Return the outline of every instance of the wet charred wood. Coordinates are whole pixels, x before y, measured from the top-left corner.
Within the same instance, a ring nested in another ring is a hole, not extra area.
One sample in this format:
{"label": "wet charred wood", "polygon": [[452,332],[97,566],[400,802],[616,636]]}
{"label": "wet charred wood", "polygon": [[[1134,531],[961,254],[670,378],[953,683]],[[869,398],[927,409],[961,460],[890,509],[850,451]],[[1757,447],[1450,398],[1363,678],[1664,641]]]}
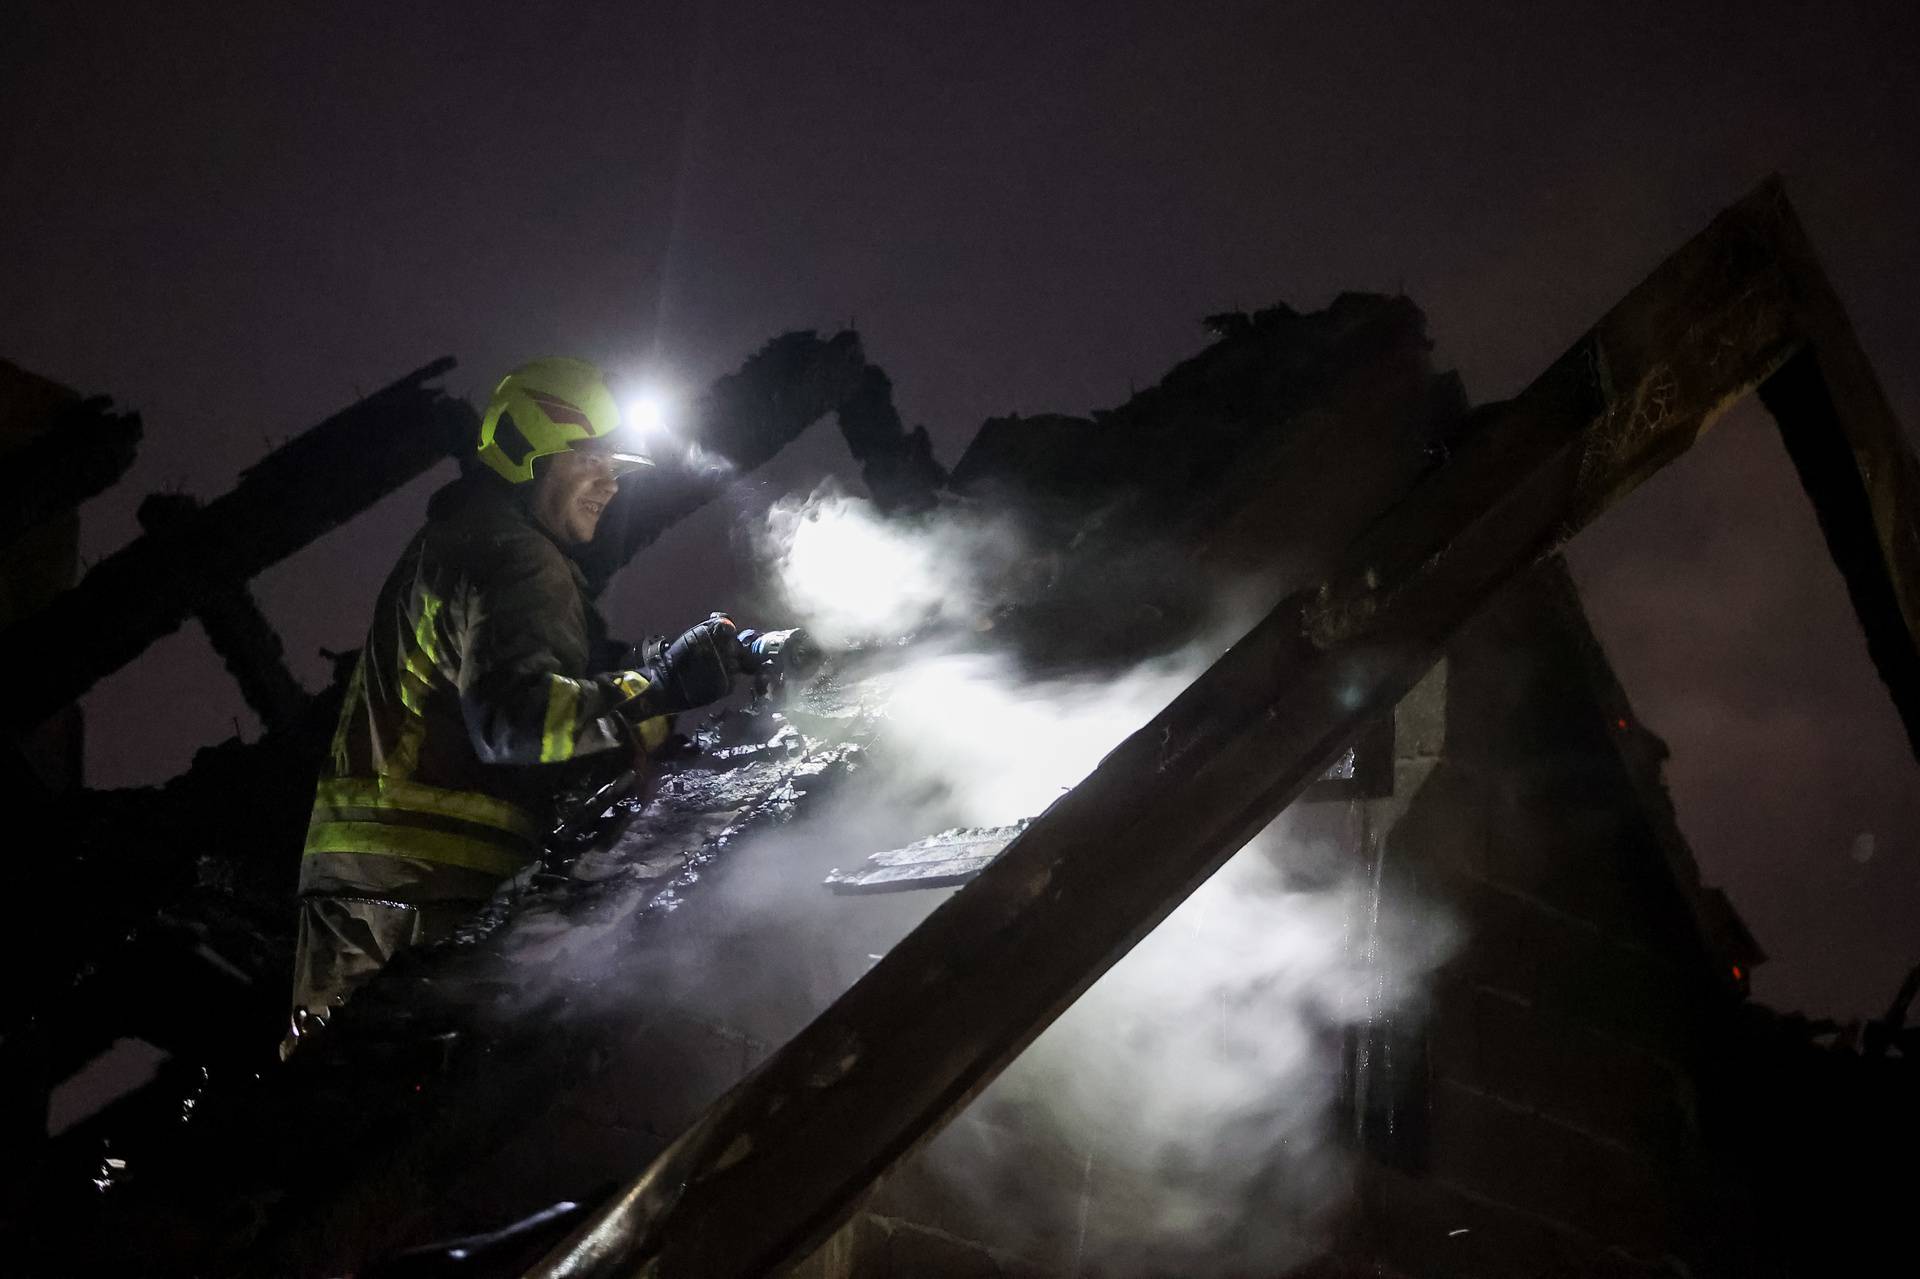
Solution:
{"label": "wet charred wood", "polygon": [[237,486],[194,514],[144,536],[95,565],[75,588],[0,635],[0,658],[34,677],[11,684],[0,714],[9,728],[29,728],[74,699],[204,607],[214,607],[240,584],[346,521],[475,438],[478,420],[469,405],[428,384],[455,366],[449,357],[424,367],[329,418],[272,452],[245,472]]}
{"label": "wet charred wood", "polygon": [[[949,899],[808,1027],[715,1105],[531,1274],[550,1276],[774,1273],[803,1257],[839,1225],[871,1182],[940,1127],[1070,1003],[1309,783],[1368,720],[1395,704],[1488,598],[1685,450],[1722,411],[1815,342],[1844,340],[1800,315],[1806,267],[1790,252],[1800,233],[1780,185],[1769,182],[1673,255],[1516,399],[1481,414],[1444,461],[1347,548],[1320,582],[1290,595],[1161,714],[1108,755],[1088,779],[1051,806],[976,880]],[[1896,548],[1911,526],[1891,531]]]}
{"label": "wet charred wood", "polygon": [[850,894],[904,891],[963,884],[974,878],[996,859],[1028,824],[1024,821],[997,827],[951,829],[898,848],[872,854],[849,870],[836,869],[826,877],[824,884],[837,893]]}
{"label": "wet charred wood", "polygon": [[113,412],[104,397],[69,402],[55,414],[47,430],[8,457],[4,495],[0,495],[0,547],[8,546],[26,531],[70,510],[113,485],[133,463],[143,430],[139,414]]}

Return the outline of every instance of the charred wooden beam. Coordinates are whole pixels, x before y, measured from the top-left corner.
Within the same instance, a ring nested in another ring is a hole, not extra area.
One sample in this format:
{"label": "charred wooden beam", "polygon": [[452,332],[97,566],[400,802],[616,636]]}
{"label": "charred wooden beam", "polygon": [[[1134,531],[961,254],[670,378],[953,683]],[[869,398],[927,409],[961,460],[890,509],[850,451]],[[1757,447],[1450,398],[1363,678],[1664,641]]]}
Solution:
{"label": "charred wooden beam", "polygon": [[[841,1223],[871,1181],[939,1128],[1077,996],[1303,789],[1368,720],[1394,704],[1436,659],[1448,637],[1499,589],[1688,447],[1732,401],[1758,387],[1812,341],[1845,341],[1845,333],[1806,324],[1800,308],[1808,265],[1790,252],[1800,233],[1779,183],[1769,182],[1672,256],[1516,399],[1485,415],[1449,458],[1355,542],[1320,585],[1292,594],[1159,716],[1113,751],[1087,780],[1056,802],[979,878],[940,907],[821,1016],[712,1108],[635,1180],[529,1273],[548,1276],[772,1273],[804,1256]],[[1898,547],[1914,534],[1907,523],[1880,545]]]}
{"label": "charred wooden beam", "polygon": [[857,334],[846,330],[825,340],[810,332],[788,333],[769,342],[734,373],[719,379],[694,407],[689,420],[674,431],[685,446],[661,450],[656,466],[628,479],[606,513],[586,561],[588,576],[597,588],[668,528],[719,495],[735,478],[767,461],[819,419],[833,413],[873,495],[883,507],[915,509],[927,505],[947,477],[933,460],[924,428],[906,433],[891,400],[891,386],[883,373],[867,362]]}
{"label": "charred wooden beam", "polygon": [[892,382],[879,367],[869,364],[860,374],[851,391],[837,406],[837,422],[853,456],[862,465],[862,479],[878,507],[884,511],[919,511],[932,506],[934,492],[946,485],[948,475],[933,457],[929,438],[924,426],[907,431],[892,400]]}
{"label": "charred wooden beam", "polygon": [[1876,667],[1904,721],[1911,747],[1920,756],[1920,575],[1920,465],[1800,224],[1785,212],[1775,243],[1793,287],[1795,314],[1809,345],[1760,388],[1760,398],[1775,419],[1787,450],[1812,501],[1827,545],[1842,573]]}
{"label": "charred wooden beam", "polygon": [[[223,590],[211,589],[201,597],[196,612],[212,646],[234,678],[247,703],[268,730],[287,729],[299,720],[310,698],[285,663],[284,646],[244,581]],[[180,528],[198,513],[201,504],[186,494],[154,494],[143,500],[137,512],[142,528],[151,533]]]}
{"label": "charred wooden beam", "polygon": [[410,374],[303,433],[247,470],[236,487],[175,527],[147,534],[94,566],[74,589],[0,635],[0,660],[23,677],[10,682],[0,715],[7,728],[24,728],[39,722],[178,627],[185,618],[363,510],[475,437],[478,423],[470,406],[427,383],[451,370],[455,361],[446,357]]}
{"label": "charred wooden beam", "polygon": [[60,408],[46,432],[9,456],[0,490],[0,547],[8,546],[23,533],[67,511],[108,488],[122,476],[134,460],[143,429],[138,414],[111,412],[104,397],[73,401]]}
{"label": "charred wooden beam", "polygon": [[[1021,509],[1031,546],[1058,567],[995,623],[997,638],[1038,670],[1095,651],[1117,666],[1167,651],[1190,637],[1217,602],[1210,584],[1228,580],[1278,596],[1325,574],[1337,553],[1439,460],[1466,410],[1458,376],[1434,373],[1424,314],[1407,298],[1348,293],[1319,312],[1301,313],[1283,305],[1207,322],[1221,337],[1121,404],[1083,418],[1048,415],[990,419],[955,465],[951,486],[964,495]],[[1074,655],[1062,654],[1057,636],[1066,631],[1081,636]],[[1336,482],[1326,472],[1330,457],[1341,462]]]}
{"label": "charred wooden beam", "polygon": [[24,846],[40,850],[16,868],[16,887],[24,900],[84,903],[60,929],[0,929],[0,960],[16,977],[0,986],[0,1037],[12,1035],[22,1022],[62,1006],[76,974],[111,969],[127,938],[164,908],[178,909],[199,883],[218,883],[220,892],[252,903],[291,902],[316,767],[337,722],[342,685],[336,685],[312,698],[298,722],[248,743],[235,739],[197,751],[192,768],[160,787],[83,791],[70,796],[20,796],[13,810]]}

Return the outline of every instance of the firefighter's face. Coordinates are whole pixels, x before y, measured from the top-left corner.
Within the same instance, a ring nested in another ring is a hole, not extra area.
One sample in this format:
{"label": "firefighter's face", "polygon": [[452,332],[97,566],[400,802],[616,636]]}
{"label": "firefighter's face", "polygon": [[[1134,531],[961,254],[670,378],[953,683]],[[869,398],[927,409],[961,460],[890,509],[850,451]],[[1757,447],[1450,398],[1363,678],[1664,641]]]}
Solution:
{"label": "firefighter's face", "polygon": [[575,451],[547,457],[534,482],[531,505],[536,518],[563,543],[577,545],[591,542],[604,509],[616,493],[615,462],[601,454]]}

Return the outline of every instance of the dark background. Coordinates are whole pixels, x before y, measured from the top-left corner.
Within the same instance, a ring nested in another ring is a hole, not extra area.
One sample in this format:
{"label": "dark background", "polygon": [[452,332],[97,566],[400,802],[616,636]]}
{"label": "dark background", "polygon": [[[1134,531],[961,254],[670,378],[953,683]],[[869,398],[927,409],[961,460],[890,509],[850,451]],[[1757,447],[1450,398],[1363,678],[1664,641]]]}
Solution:
{"label": "dark background", "polygon": [[[1661,258],[1770,171],[1782,171],[1904,423],[1920,421],[1913,290],[1920,282],[1919,5],[1832,2],[917,4],[817,5],[10,5],[0,12],[0,356],[143,411],[147,438],[130,479],[86,508],[85,552],[97,558],[132,537],[137,497],[167,487],[213,497],[267,447],[436,355],[460,356],[452,387],[478,401],[501,371],[534,355],[570,352],[693,390],[781,330],[854,325],[949,463],[985,415],[1108,406],[1200,345],[1200,315],[1280,301],[1313,309],[1343,289],[1406,291],[1428,310],[1441,362],[1460,369],[1477,401],[1511,395]],[[1668,779],[1708,881],[1725,885],[1774,960],[1756,978],[1762,999],[1847,1017],[1879,1010],[1920,948],[1920,780],[1770,424],[1751,405],[1574,546],[1574,569],[1638,712],[1674,746]],[[184,768],[195,748],[256,726],[192,624],[89,696],[89,778],[99,786],[158,781]],[[319,648],[357,645],[376,589],[440,473],[263,576],[255,588],[311,688],[324,678]],[[844,465],[837,438],[823,429],[724,503],[675,531],[615,582],[608,611],[626,632],[670,629],[727,602],[730,524],[774,492]]]}

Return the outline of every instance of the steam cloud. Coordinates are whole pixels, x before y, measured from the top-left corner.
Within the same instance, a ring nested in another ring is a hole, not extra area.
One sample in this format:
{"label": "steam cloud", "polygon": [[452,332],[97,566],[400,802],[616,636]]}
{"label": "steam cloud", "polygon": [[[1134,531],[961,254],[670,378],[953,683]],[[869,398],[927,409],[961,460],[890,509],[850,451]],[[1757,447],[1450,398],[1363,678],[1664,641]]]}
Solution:
{"label": "steam cloud", "polygon": [[788,607],[821,639],[831,645],[895,639],[933,623],[964,624],[981,618],[998,595],[996,588],[1014,568],[1021,552],[1019,536],[1008,525],[951,511],[912,525],[884,518],[870,504],[827,484],[804,500],[784,498],[770,509],[756,539],[761,562],[767,565]]}
{"label": "steam cloud", "polygon": [[[1424,982],[1453,944],[1445,922],[1381,889],[1369,842],[1358,833],[1354,810],[1335,810],[1332,831],[1285,813],[1084,995],[928,1151],[922,1167],[993,1229],[995,1241],[1078,1274],[1279,1272],[1320,1252],[1327,1213],[1342,1203],[1350,1158],[1337,1121],[1346,1038],[1370,1025],[1417,1013]],[[977,633],[966,650],[917,652],[889,679],[886,820],[839,805],[791,837],[849,860],[883,845],[842,842],[887,824],[923,835],[946,826],[998,824],[1037,814],[1189,683],[1243,628],[1224,624],[1182,653],[1106,679],[1034,681]],[[868,640],[942,622],[970,631],[1024,557],[1017,532],[959,511],[906,524],[882,519],[867,503],[830,489],[771,510],[760,546],[796,619],[833,642]],[[837,905],[889,918],[902,933],[944,895],[924,892]],[[768,911],[797,935],[824,927],[789,892],[765,897]],[[830,998],[857,970],[835,974]]]}
{"label": "steam cloud", "polygon": [[1038,813],[1091,772],[1103,756],[1166,705],[1204,666],[1194,653],[1146,664],[1102,682],[1023,679],[1009,660],[992,652],[936,653],[914,661],[895,676],[888,691],[886,751],[905,772],[940,788],[952,809],[952,825],[1003,825]]}
{"label": "steam cloud", "polygon": [[[1380,896],[1362,866],[1324,878],[1343,850],[1296,831],[1284,817],[1230,862],[1100,980],[981,1096],[967,1116],[932,1148],[937,1167],[982,1216],[1001,1222],[1021,1250],[1060,1258],[1063,1226],[1078,1222],[1068,1259],[1073,1272],[1109,1275],[1281,1273],[1323,1252],[1332,1214],[1346,1200],[1354,1118],[1340,1106],[1347,1079],[1346,1037],[1417,1010],[1423,982],[1452,946],[1449,928]],[[1039,1194],[1034,1151],[1072,1152],[1081,1166]]]}

